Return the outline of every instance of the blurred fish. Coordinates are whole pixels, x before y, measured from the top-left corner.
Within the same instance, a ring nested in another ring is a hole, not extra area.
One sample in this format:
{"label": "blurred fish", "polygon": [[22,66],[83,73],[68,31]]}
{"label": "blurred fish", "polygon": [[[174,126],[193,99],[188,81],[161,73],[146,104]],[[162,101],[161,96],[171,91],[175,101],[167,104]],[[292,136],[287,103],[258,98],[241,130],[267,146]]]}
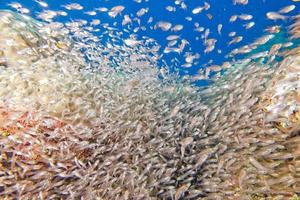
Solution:
{"label": "blurred fish", "polygon": [[131,47],[136,46],[142,43],[139,43],[141,42],[134,39],[125,39],[124,42],[126,45],[131,46]]}
{"label": "blurred fish", "polygon": [[116,6],[110,9],[110,11],[108,13],[109,16],[113,18],[114,18],[122,12],[125,8],[125,7],[121,5],[117,5],[119,6]]}
{"label": "blurred fish", "polygon": [[266,31],[273,34],[273,33],[277,33],[280,32],[280,26],[274,25],[276,26],[272,26],[265,29],[265,31]]}
{"label": "blurred fish", "polygon": [[265,35],[261,37],[256,40],[255,41],[252,45],[256,45],[254,46],[266,44],[267,42],[274,38],[274,35],[272,34],[267,34],[269,35]]}
{"label": "blurred fish", "polygon": [[250,20],[254,17],[252,15],[248,14],[240,14],[242,15],[238,15],[238,18],[242,20]]}
{"label": "blurred fish", "polygon": [[284,16],[276,12],[270,12],[266,13],[267,18],[271,20],[280,20],[278,19],[282,20],[285,20],[289,17],[285,16]]}
{"label": "blurred fish", "polygon": [[194,14],[198,14],[204,10],[206,8],[202,7],[197,7],[193,9],[192,12]]}
{"label": "blurred fish", "polygon": [[128,24],[131,24],[132,22],[132,21],[129,15],[124,15],[124,20],[123,18],[122,25],[124,26]]}
{"label": "blurred fish", "polygon": [[155,26],[155,28],[159,28],[164,31],[167,31],[171,29],[172,25],[170,22],[164,21],[159,21]]}
{"label": "blurred fish", "polygon": [[286,14],[294,10],[296,7],[295,5],[290,5],[288,6],[287,6],[279,10],[278,13],[285,14]]}
{"label": "blurred fish", "polygon": [[237,20],[238,16],[239,15],[232,15],[229,20],[231,22],[235,22]]}
{"label": "blurred fish", "polygon": [[84,13],[91,16],[95,16],[97,13],[94,11],[88,11]]}
{"label": "blurred fish", "polygon": [[174,200],[179,200],[183,194],[187,191],[190,185],[191,184],[187,184],[183,185],[177,189],[174,197]]}
{"label": "blurred fish", "polygon": [[247,29],[248,29],[252,28],[255,24],[255,22],[250,22],[244,25],[243,26]]}
{"label": "blurred fish", "polygon": [[72,3],[62,6],[69,10],[82,10],[83,8],[84,7],[77,3]]}
{"label": "blurred fish", "polygon": [[39,4],[41,6],[45,8],[49,6],[48,5],[45,1],[39,0],[35,0],[35,2]]}
{"label": "blurred fish", "polygon": [[184,156],[185,150],[193,141],[193,138],[192,137],[188,137],[186,138],[179,142],[181,143],[179,143],[181,146],[181,158],[185,157]]}
{"label": "blurred fish", "polygon": [[149,10],[149,8],[142,8],[138,11],[137,11],[136,15],[139,17],[140,17],[146,14]]}
{"label": "blurred fish", "polygon": [[175,32],[180,31],[183,29],[183,25],[177,24],[178,25],[174,25],[171,30]]}
{"label": "blurred fish", "polygon": [[243,37],[241,36],[237,36],[233,38],[228,44],[229,45],[236,43],[238,43],[242,41]]}
{"label": "blurred fish", "polygon": [[165,39],[170,40],[175,40],[179,38],[181,36],[175,35],[170,35]]}
{"label": "blurred fish", "polygon": [[165,9],[170,12],[175,12],[176,10],[176,8],[172,6],[166,6]]}
{"label": "blurred fish", "polygon": [[204,2],[204,6],[205,10],[209,10],[211,6],[210,5],[208,2]]}
{"label": "blurred fish", "polygon": [[230,37],[234,37],[236,34],[236,32],[231,32],[227,35]]}
{"label": "blurred fish", "polygon": [[248,0],[233,0],[233,4],[236,5],[236,4],[247,5],[248,4]]}
{"label": "blurred fish", "polygon": [[213,16],[214,15],[207,13],[209,14],[206,14],[208,18],[208,19],[212,20]]}
{"label": "blurred fish", "polygon": [[222,24],[218,24],[217,29],[219,35],[221,35],[221,31],[223,26]]}
{"label": "blurred fish", "polygon": [[109,9],[105,7],[98,7],[100,8],[96,8],[94,9],[100,12],[105,12],[109,11]]}
{"label": "blurred fish", "polygon": [[13,8],[18,10],[18,9],[22,8],[22,5],[20,3],[14,2],[12,3],[10,3],[7,5]]}

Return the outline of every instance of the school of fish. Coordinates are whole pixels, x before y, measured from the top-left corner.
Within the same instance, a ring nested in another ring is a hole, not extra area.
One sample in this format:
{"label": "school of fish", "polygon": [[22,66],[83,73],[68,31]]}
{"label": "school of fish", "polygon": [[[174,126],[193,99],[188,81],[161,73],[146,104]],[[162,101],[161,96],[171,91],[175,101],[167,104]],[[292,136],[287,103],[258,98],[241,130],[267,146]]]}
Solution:
{"label": "school of fish", "polygon": [[[300,15],[288,16],[287,14],[296,9],[296,3],[278,10],[266,13],[266,19],[274,21],[291,19],[291,24],[287,29],[287,41],[278,42],[260,50],[262,46],[273,40],[284,28],[277,25],[265,28],[266,34],[248,44],[232,50],[227,56],[229,60],[218,66],[212,62],[204,68],[199,69],[197,75],[182,77],[172,71],[167,65],[158,67],[163,55],[172,52],[183,54],[186,68],[192,67],[203,54],[184,50],[190,43],[178,34],[185,27],[180,24],[174,25],[167,21],[148,19],[149,23],[154,23],[152,29],[173,32],[167,38],[167,46],[160,51],[161,45],[152,38],[131,33],[126,39],[122,38],[123,32],[96,18],[92,21],[76,20],[64,23],[55,21],[55,17],[67,15],[68,11],[81,11],[93,17],[99,12],[105,12],[113,19],[122,17],[122,26],[131,26],[135,22],[140,23],[138,18],[121,14],[127,9],[122,4],[111,8],[101,7],[88,12],[78,3],[72,3],[61,6],[64,10],[49,10],[47,1],[35,0],[45,11],[37,14],[38,21],[28,16],[29,10],[16,2],[9,5],[18,11],[0,10],[0,197],[4,199],[188,199],[296,199],[300,189],[300,47]],[[216,38],[209,38],[210,30],[195,23],[195,31],[201,33],[205,55],[215,50]],[[238,14],[229,18],[232,24],[238,19],[246,22],[243,28],[250,29],[256,25],[251,14]],[[174,12],[178,9],[186,9],[187,5],[184,0],[176,0],[174,6],[165,7],[167,12]],[[191,16],[201,14],[213,6],[205,2],[192,10]],[[228,46],[238,44],[245,38],[232,30]],[[214,80],[209,86],[196,86],[191,83],[196,80]],[[232,5],[247,5],[249,0],[233,0]],[[149,8],[143,8],[135,14],[140,17],[148,12]],[[222,35],[223,24],[217,24],[217,34]],[[94,33],[101,31],[96,28],[99,24],[105,29],[100,36]],[[140,24],[139,29],[147,28]],[[143,0],[135,0],[137,4]],[[133,27],[133,32],[139,31]]]}

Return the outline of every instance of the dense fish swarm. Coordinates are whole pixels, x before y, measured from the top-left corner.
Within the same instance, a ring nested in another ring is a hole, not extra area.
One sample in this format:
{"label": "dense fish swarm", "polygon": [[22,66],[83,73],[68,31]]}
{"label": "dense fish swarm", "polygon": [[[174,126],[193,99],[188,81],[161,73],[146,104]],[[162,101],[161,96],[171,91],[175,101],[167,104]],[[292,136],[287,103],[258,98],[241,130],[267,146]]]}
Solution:
{"label": "dense fish swarm", "polygon": [[[260,45],[272,40],[277,33],[282,34],[291,21],[293,15],[298,15],[300,5],[289,0],[282,0],[277,4],[263,0],[250,1],[246,0],[226,0],[222,3],[217,4],[210,0],[201,1],[185,0],[161,1],[159,7],[154,0],[129,0],[129,2],[119,2],[109,0],[93,2],[60,2],[60,5],[42,0],[16,1],[9,0],[6,4],[1,4],[0,9],[12,9],[19,13],[26,14],[46,22],[60,21],[65,23],[69,20],[71,24],[78,24],[85,25],[85,29],[98,34],[97,39],[108,45],[114,44],[116,38],[122,38],[130,46],[140,45],[141,39],[156,40],[160,44],[155,47],[160,53],[159,57],[173,70],[177,70],[182,74],[194,76],[194,81],[201,83],[210,81],[212,76],[219,77],[222,72],[223,61],[235,61],[235,55],[248,53]],[[255,45],[250,46],[246,44],[263,34],[263,30],[270,33],[266,38],[260,38]],[[206,70],[209,66],[218,66],[218,70]],[[267,54],[265,52],[254,56],[261,59]],[[273,54],[269,60],[276,59]],[[255,11],[259,8],[259,13]],[[287,44],[280,48],[285,48]],[[196,67],[200,71],[194,70]]]}
{"label": "dense fish swarm", "polygon": [[[128,39],[123,46],[110,47],[98,45],[98,39],[83,28],[85,22],[79,21],[68,24],[37,22],[28,17],[6,11],[0,11],[0,66],[0,195],[8,199],[173,199],[247,199],[264,197],[269,198],[286,199],[300,191],[299,168],[300,143],[299,130],[299,79],[300,63],[299,48],[288,51],[283,61],[279,62],[272,60],[267,64],[252,61],[261,56],[253,57],[224,65],[227,70],[215,83],[206,88],[198,88],[191,86],[189,81],[168,73],[168,69],[158,69],[156,50],[133,38]],[[299,17],[295,17],[295,25],[291,27],[291,35],[299,38],[297,26]],[[110,11],[113,18],[123,11],[124,7],[114,7]],[[68,9],[82,9],[77,3],[64,6]],[[269,38],[265,36],[250,46],[255,47]],[[161,22],[156,26],[163,29],[171,28],[168,24]],[[273,47],[273,54],[278,55],[278,47]],[[248,1],[236,1],[235,4],[247,4]],[[208,71],[220,71],[216,65]],[[209,9],[206,3],[202,9]]]}

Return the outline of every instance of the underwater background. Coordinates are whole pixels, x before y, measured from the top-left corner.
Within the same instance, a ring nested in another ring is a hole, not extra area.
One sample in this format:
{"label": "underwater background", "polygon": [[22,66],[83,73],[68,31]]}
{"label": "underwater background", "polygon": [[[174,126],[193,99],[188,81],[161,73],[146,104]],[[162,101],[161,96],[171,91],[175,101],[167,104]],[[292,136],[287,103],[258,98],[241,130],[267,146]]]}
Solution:
{"label": "underwater background", "polygon": [[41,0],[7,1],[0,0],[0,199],[164,199],[168,200],[195,199],[214,200],[233,199],[299,199],[300,189],[300,49],[299,45],[300,29],[299,0],[255,0],[189,1],[185,0],[163,1],[147,0],[107,1],[45,1]]}

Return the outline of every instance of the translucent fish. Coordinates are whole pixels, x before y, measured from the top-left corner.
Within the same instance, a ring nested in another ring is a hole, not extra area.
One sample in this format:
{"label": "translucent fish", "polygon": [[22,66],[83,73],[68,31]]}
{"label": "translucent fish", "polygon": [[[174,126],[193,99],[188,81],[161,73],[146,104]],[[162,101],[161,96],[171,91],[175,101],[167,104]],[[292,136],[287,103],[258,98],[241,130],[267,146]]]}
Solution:
{"label": "translucent fish", "polygon": [[177,40],[173,40],[169,42],[168,42],[167,46],[170,47],[171,47],[177,44],[179,42]]}
{"label": "translucent fish", "polygon": [[124,15],[124,20],[123,18],[122,25],[124,26],[128,24],[131,24],[132,22],[132,21],[129,15]]}
{"label": "translucent fish", "polygon": [[205,8],[203,7],[199,7],[201,6],[194,8],[192,11],[193,14],[198,14],[202,12]]}
{"label": "translucent fish", "polygon": [[189,16],[184,18],[188,21],[192,21],[193,19],[193,18]]}
{"label": "translucent fish", "polygon": [[185,61],[188,63],[193,63],[194,61],[194,59],[196,59],[200,58],[200,55],[198,54],[192,55],[194,54],[187,53],[185,57]]}
{"label": "translucent fish", "polygon": [[250,20],[254,17],[252,15],[248,14],[242,14],[238,16],[239,19],[244,20]]}
{"label": "translucent fish", "polygon": [[185,139],[181,140],[179,144],[181,145],[181,158],[185,157],[184,156],[185,150],[193,141],[193,137],[186,137],[188,138],[183,138]]}
{"label": "translucent fish", "polygon": [[116,6],[110,9],[110,11],[108,13],[109,16],[113,18],[114,18],[122,12],[125,8],[125,7],[121,5],[117,5],[119,6]]}
{"label": "translucent fish", "polygon": [[49,6],[48,5],[45,1],[38,0],[35,0],[35,2],[39,4],[41,6],[45,8]]}
{"label": "translucent fish", "polygon": [[23,8],[18,9],[19,12],[23,14],[27,14],[30,13],[30,10],[26,8],[22,7]]}
{"label": "translucent fish", "polygon": [[231,22],[235,22],[237,20],[238,16],[239,15],[232,15],[229,20]]}
{"label": "translucent fish", "polygon": [[183,10],[186,10],[187,9],[187,5],[183,2],[182,3],[181,1],[180,6]]}
{"label": "translucent fish", "polygon": [[72,3],[70,4],[69,4],[62,6],[69,10],[82,10],[83,8],[84,7],[77,3]]}
{"label": "translucent fish", "polygon": [[206,14],[208,18],[208,19],[212,20],[213,16],[214,15],[207,13],[209,14]]}
{"label": "translucent fish", "polygon": [[98,14],[94,11],[86,11],[88,12],[83,12],[88,15],[93,16],[97,15]]}
{"label": "translucent fish", "polygon": [[167,31],[171,29],[172,25],[170,22],[164,21],[160,21],[154,26],[158,28],[159,28],[164,31]]}
{"label": "translucent fish", "polygon": [[204,6],[205,10],[209,10],[211,6],[210,5],[208,2],[204,2]]}
{"label": "translucent fish", "polygon": [[273,34],[269,34],[264,36],[263,36],[257,39],[253,44],[254,45],[261,45],[265,44],[270,40],[275,37],[274,36]]}
{"label": "translucent fish", "polygon": [[221,31],[223,26],[222,24],[218,24],[217,29],[219,35],[221,35]]}
{"label": "translucent fish", "polygon": [[127,46],[129,46],[133,47],[139,45],[141,42],[134,39],[125,39],[124,42]]}
{"label": "translucent fish", "polygon": [[183,25],[179,24],[175,25],[170,29],[175,32],[181,31],[184,27]]}
{"label": "translucent fish", "polygon": [[233,0],[233,4],[235,5],[239,4],[243,5],[247,5],[248,4],[248,0]]}
{"label": "translucent fish", "polygon": [[100,8],[96,8],[94,9],[100,12],[105,12],[109,11],[109,9],[105,7],[98,7]]}
{"label": "translucent fish", "polygon": [[93,19],[90,24],[95,26],[100,24],[102,22],[98,19]]}
{"label": "translucent fish", "polygon": [[276,12],[269,12],[267,13],[266,14],[267,18],[271,20],[285,20],[289,17],[285,16],[284,16]]}
{"label": "translucent fish", "polygon": [[266,31],[273,34],[276,33],[280,32],[281,28],[281,27],[276,25],[274,26],[268,27],[264,30]]}
{"label": "translucent fish", "polygon": [[53,18],[57,16],[57,12],[50,10],[44,10],[44,11],[38,14],[37,17],[44,20],[49,22],[52,21]]}
{"label": "translucent fish", "polygon": [[19,9],[23,7],[22,6],[20,3],[15,2],[11,3],[10,3],[7,5],[15,9]]}
{"label": "translucent fish", "polygon": [[175,40],[179,38],[181,36],[177,35],[169,35],[169,37],[168,35],[166,39],[169,40]]}
{"label": "translucent fish", "polygon": [[236,32],[231,32],[227,35],[230,37],[234,37],[236,34]]}
{"label": "translucent fish", "polygon": [[237,36],[235,37],[227,44],[231,45],[232,44],[241,42],[243,38],[242,36]]}
{"label": "translucent fish", "polygon": [[174,197],[174,200],[179,200],[183,194],[187,191],[190,186],[190,184],[187,184],[183,185],[177,189]]}
{"label": "translucent fish", "polygon": [[294,10],[296,7],[295,5],[290,5],[288,6],[287,6],[279,10],[278,13],[285,14],[286,14]]}
{"label": "translucent fish", "polygon": [[136,15],[139,17],[140,17],[146,14],[149,10],[149,8],[142,8],[138,11],[137,11]]}
{"label": "translucent fish", "polygon": [[170,12],[175,12],[176,10],[176,8],[172,6],[166,6],[165,9]]}
{"label": "translucent fish", "polygon": [[254,54],[251,56],[250,55],[250,59],[256,59],[260,58],[265,57],[269,54],[269,51],[264,51],[262,52],[261,52]]}
{"label": "translucent fish", "polygon": [[202,32],[206,29],[203,27],[198,27],[194,29],[194,30],[198,32]]}
{"label": "translucent fish", "polygon": [[251,21],[253,22],[250,22],[246,24],[242,25],[247,29],[248,29],[252,28],[255,24],[255,22]]}

